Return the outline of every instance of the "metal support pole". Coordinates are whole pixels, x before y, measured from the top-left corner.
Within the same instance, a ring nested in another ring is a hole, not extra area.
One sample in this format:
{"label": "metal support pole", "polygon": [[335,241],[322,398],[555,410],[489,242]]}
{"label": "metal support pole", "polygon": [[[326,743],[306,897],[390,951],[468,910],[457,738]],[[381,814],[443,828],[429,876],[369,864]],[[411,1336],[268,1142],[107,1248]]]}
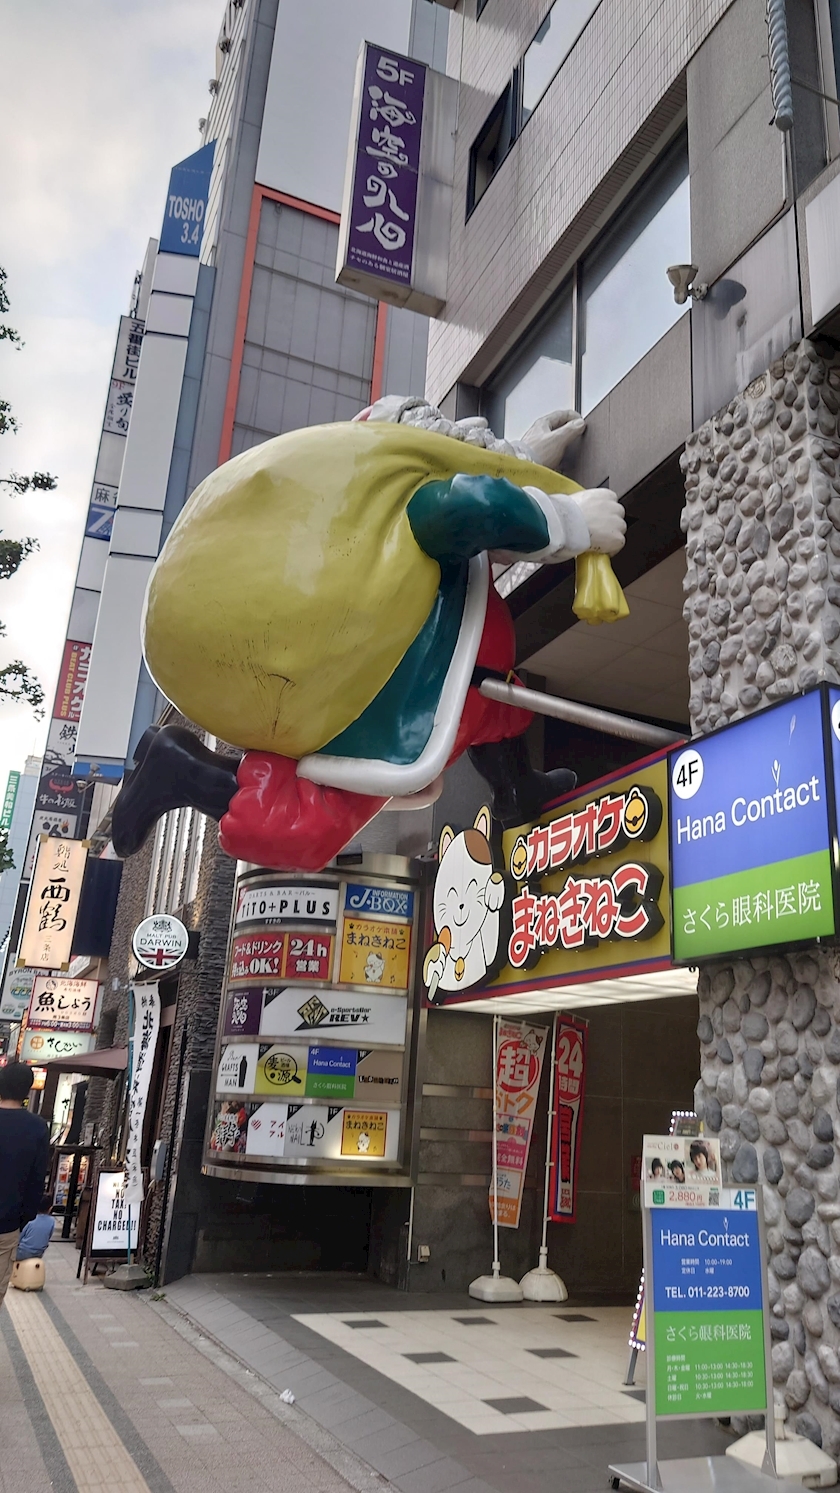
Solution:
{"label": "metal support pole", "polygon": [[479,692],[486,698],[579,725],[611,735],[635,741],[654,748],[673,746],[685,739],[681,734],[581,703],[571,701],[498,680],[487,678],[479,685]]}

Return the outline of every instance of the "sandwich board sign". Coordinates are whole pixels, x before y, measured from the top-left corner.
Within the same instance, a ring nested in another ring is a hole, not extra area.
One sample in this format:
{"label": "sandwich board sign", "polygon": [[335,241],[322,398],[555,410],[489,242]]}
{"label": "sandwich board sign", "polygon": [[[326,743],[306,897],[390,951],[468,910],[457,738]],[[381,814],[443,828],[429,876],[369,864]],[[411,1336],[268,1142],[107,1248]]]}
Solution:
{"label": "sandwich board sign", "polygon": [[[643,1227],[647,1369],[646,1462],[610,1467],[614,1488],[622,1484],[644,1493],[672,1485],[737,1490],[788,1487],[776,1481],[773,1401],[764,1227],[760,1188],[724,1186],[718,1140],[674,1135],[643,1137]],[[657,1463],[657,1426],[659,1421],[753,1413],[765,1415],[767,1448],[761,1473],[730,1458],[703,1458]]]}

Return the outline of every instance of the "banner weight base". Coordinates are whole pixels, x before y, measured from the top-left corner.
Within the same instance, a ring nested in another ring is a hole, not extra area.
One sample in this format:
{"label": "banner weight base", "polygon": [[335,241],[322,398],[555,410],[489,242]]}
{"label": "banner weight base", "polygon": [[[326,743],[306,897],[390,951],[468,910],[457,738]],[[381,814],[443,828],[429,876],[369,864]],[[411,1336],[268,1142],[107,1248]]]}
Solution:
{"label": "banner weight base", "polygon": [[[810,1488],[833,1487],[837,1481],[837,1464],[828,1454],[807,1438],[794,1434],[785,1434],[783,1439],[778,1436],[780,1424],[776,1423],[777,1437],[775,1447],[776,1468],[779,1478],[802,1484]],[[765,1432],[755,1431],[747,1434],[726,1449],[726,1455],[749,1467],[761,1467],[766,1450]]]}
{"label": "banner weight base", "polygon": [[779,1479],[727,1456],[659,1461],[659,1477],[658,1484],[648,1481],[648,1463],[644,1462],[609,1466],[609,1474],[612,1487],[632,1489],[636,1493],[801,1493],[802,1482]]}
{"label": "banner weight base", "polygon": [[476,1278],[469,1286],[469,1296],[487,1302],[519,1302],[523,1300],[523,1289],[514,1279],[500,1275],[498,1262],[494,1262],[493,1274]]}
{"label": "banner weight base", "polygon": [[150,1278],[145,1268],[139,1264],[130,1264],[124,1263],[104,1278],[102,1285],[107,1288],[121,1290],[132,1290],[147,1287],[150,1283]]}
{"label": "banner weight base", "polygon": [[547,1266],[547,1247],[541,1247],[539,1253],[539,1265],[524,1275],[520,1283],[524,1300],[548,1303],[562,1303],[568,1299],[568,1290],[559,1275]]}

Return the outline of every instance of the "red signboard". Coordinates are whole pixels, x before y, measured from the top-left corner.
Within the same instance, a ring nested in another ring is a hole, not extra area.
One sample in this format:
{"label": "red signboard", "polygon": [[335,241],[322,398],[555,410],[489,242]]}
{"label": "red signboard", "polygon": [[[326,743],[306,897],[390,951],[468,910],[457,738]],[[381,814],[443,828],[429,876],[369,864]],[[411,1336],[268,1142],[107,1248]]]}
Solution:
{"label": "red signboard", "polygon": [[557,1022],[554,1053],[554,1102],[555,1110],[552,1137],[549,1215],[554,1222],[575,1222],[577,1178],[585,1079],[587,1024],[570,1016],[561,1016]]}
{"label": "red signboard", "polygon": [[76,722],[80,720],[82,706],[87,679],[92,645],[86,642],[66,640],[52,718]]}

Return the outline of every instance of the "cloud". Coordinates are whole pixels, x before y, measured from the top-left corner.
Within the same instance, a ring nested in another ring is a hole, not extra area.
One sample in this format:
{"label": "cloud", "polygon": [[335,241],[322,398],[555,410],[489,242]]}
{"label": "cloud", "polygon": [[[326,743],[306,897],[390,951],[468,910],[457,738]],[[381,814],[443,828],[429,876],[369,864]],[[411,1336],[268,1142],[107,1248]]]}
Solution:
{"label": "cloud", "polygon": [[[60,478],[56,493],[0,498],[0,528],[9,537],[33,535],[41,547],[0,590],[0,613],[8,632],[0,641],[0,665],[21,656],[39,676],[52,705],[95,460],[119,316],[127,311],[134,276],[142,261],[148,238],[159,233],[170,166],[201,146],[196,120],[208,109],[207,81],[215,70],[215,44],[223,14],[223,0],[85,0],[36,0],[4,11],[4,84],[0,96],[0,198],[4,206],[0,261],[8,271],[13,323],[26,341],[21,353],[0,343],[0,396],[10,400],[21,431],[0,441],[0,472],[50,470]],[[27,707],[0,705],[0,792],[9,768],[22,766],[25,754],[42,749],[47,726],[35,723]]]}

